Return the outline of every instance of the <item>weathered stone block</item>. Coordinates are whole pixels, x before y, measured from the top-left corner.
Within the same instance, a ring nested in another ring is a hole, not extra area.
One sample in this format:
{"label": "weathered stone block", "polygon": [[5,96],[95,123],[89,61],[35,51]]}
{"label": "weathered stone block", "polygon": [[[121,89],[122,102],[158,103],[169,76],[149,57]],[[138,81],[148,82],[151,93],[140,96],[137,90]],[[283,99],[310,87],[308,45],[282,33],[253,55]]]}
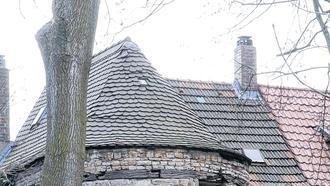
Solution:
{"label": "weathered stone block", "polygon": [[[169,149],[163,148],[154,149],[138,148],[139,149],[130,148],[110,150],[111,149],[91,150],[87,152],[87,160],[84,165],[87,177],[84,186],[94,186],[98,185],[103,186],[113,185],[126,186],[136,186],[140,185],[151,186],[156,186],[165,185],[170,183],[174,186],[197,186],[198,184],[195,179],[180,179],[181,181],[174,179],[153,179],[159,175],[165,174],[163,171],[170,171],[165,175],[181,176],[177,173],[190,170],[197,179],[220,179],[221,176],[226,176],[227,179],[236,178],[229,181],[234,184],[243,185],[248,182],[249,175],[247,170],[248,166],[239,162],[224,159],[218,153],[193,150]],[[29,170],[18,174],[17,185],[27,185],[40,183],[40,175]],[[111,175],[116,178],[110,180]],[[219,175],[220,168],[223,173]],[[126,179],[130,177],[133,179]],[[186,173],[181,175],[187,175]]]}
{"label": "weathered stone block", "polygon": [[151,161],[147,160],[143,160],[145,161],[138,161],[137,164],[138,165],[144,166],[151,165]]}
{"label": "weathered stone block", "polygon": [[115,152],[114,155],[114,159],[120,159],[121,157],[121,152]]}
{"label": "weathered stone block", "polygon": [[147,151],[146,157],[149,158],[153,158],[154,156],[154,151]]}

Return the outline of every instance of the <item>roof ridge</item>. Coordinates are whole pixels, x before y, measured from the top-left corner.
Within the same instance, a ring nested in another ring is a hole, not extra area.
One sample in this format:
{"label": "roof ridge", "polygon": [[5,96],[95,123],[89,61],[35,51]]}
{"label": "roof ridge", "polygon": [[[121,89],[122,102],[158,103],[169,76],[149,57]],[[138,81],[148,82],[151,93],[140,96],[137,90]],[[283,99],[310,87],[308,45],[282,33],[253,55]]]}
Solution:
{"label": "roof ridge", "polygon": [[[316,93],[318,92],[316,92],[312,89],[304,87],[295,87],[287,86],[271,85],[259,84],[258,83],[259,87],[264,88],[272,88],[277,89],[292,90],[303,91],[307,91]],[[323,93],[324,93],[324,90],[316,89],[314,89]],[[328,94],[330,94],[329,92]]]}
{"label": "roof ridge", "polygon": [[110,50],[119,45],[121,45],[126,42],[130,42],[132,41],[130,37],[126,36],[128,37],[123,38],[125,39],[120,40],[117,42],[113,44],[109,47],[104,48],[106,49],[101,50],[95,54],[94,53],[92,58],[95,58],[101,54],[109,50]]}
{"label": "roof ridge", "polygon": [[123,48],[128,49],[130,49],[136,51],[140,51],[140,49],[138,45],[135,42],[134,43],[130,37],[127,37],[122,40],[121,40],[116,43],[105,49],[100,51],[92,56],[92,63],[95,63],[101,60],[105,57],[111,56],[115,53],[123,49]]}
{"label": "roof ridge", "polygon": [[[228,82],[221,81],[207,80],[197,80],[193,79],[177,78],[163,77],[168,81],[179,81],[183,82],[198,83],[218,84],[223,85],[232,85],[232,83]],[[274,88],[290,90],[307,91],[314,92],[316,92],[309,88],[298,87],[284,86],[272,85],[258,84],[259,87],[264,88]],[[315,90],[322,92],[324,92],[324,90],[316,89]]]}
{"label": "roof ridge", "polygon": [[202,83],[215,84],[228,85],[232,85],[232,83],[226,82],[216,81],[210,80],[212,81],[206,80],[202,80],[186,79],[172,78],[164,77],[165,80],[170,81],[179,81],[183,82],[198,83]]}

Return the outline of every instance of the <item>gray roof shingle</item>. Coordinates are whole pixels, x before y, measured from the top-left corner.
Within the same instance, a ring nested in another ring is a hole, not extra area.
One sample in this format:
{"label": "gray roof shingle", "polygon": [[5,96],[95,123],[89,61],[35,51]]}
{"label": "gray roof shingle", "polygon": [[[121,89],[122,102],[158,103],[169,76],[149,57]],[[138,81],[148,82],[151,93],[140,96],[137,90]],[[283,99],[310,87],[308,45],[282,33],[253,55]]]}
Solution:
{"label": "gray roof shingle", "polygon": [[[171,86],[168,82],[161,77],[144,56],[136,45],[128,39],[125,40],[98,54],[93,58],[90,72],[87,97],[87,111],[88,115],[86,133],[86,147],[105,146],[157,146],[204,149],[218,151],[222,151],[230,154],[239,159],[248,160],[245,156],[230,149],[222,145],[219,140],[209,132],[203,122]],[[20,131],[16,139],[15,146],[6,162],[17,162],[21,163],[28,162],[43,156],[46,142],[46,117],[41,119],[40,125],[31,129],[31,124],[38,111],[46,105],[45,92],[43,92]],[[142,79],[148,84],[141,84],[140,79]]]}
{"label": "gray roof shingle", "polygon": [[[245,148],[252,149],[260,149],[266,163],[253,164],[250,167],[250,180],[253,185],[285,184],[296,185],[306,185],[306,181],[280,132],[276,122],[271,116],[269,110],[262,101],[244,100],[238,99],[231,84],[163,79],[151,65],[135,44],[129,40],[125,40],[100,53],[93,58],[89,79],[87,105],[88,117],[86,147],[123,145],[136,146],[152,145],[157,146],[174,146],[225,151],[238,157],[245,158],[241,154],[241,149]],[[23,162],[43,156],[45,144],[46,130],[46,118],[41,119],[42,124],[30,131],[30,125],[38,112],[46,103],[44,91],[16,138],[16,145],[6,162],[13,162],[19,160]],[[200,103],[196,97],[203,97],[206,102]],[[140,79],[146,80],[147,84],[141,84]],[[227,147],[234,149],[235,153],[231,150]]]}
{"label": "gray roof shingle", "polygon": [[[270,110],[262,100],[258,101],[248,100],[241,100],[236,96],[232,85],[224,83],[176,80],[168,79],[168,81],[176,90],[197,115],[202,119],[210,132],[214,135],[226,146],[241,152],[241,149],[260,149],[262,155],[265,159],[265,163],[252,163],[250,167],[250,180],[253,185],[286,184],[308,185],[303,175],[279,130],[277,123],[271,115]],[[198,102],[197,97],[204,97],[205,103]]]}

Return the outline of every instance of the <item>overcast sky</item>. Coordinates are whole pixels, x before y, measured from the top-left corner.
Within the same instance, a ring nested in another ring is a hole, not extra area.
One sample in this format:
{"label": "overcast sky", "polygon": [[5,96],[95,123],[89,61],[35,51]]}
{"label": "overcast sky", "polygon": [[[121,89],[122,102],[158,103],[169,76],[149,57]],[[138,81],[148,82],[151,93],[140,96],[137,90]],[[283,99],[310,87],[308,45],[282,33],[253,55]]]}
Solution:
{"label": "overcast sky", "polygon": [[[254,21],[250,21],[264,12],[268,7],[259,7],[248,19],[244,19],[254,7],[242,7],[237,4],[230,5],[225,1],[176,0],[165,6],[143,22],[123,30],[122,28],[146,17],[157,5],[152,6],[153,0],[119,0],[107,1],[109,13],[105,4],[106,0],[101,0],[99,19],[94,50],[95,53],[128,36],[136,43],[158,71],[165,77],[180,79],[186,79],[201,80],[232,83],[233,77],[233,52],[237,38],[241,35],[251,35],[257,50],[258,73],[277,70],[284,62],[275,55],[279,53],[271,24],[274,24],[282,46],[290,47],[297,38],[304,24],[308,21],[309,15],[294,12],[294,7],[285,5],[272,6],[266,13]],[[0,54],[4,55],[10,72],[10,92],[11,96],[10,109],[10,114],[11,139],[14,140],[16,135],[45,85],[45,76],[41,56],[34,36],[38,29],[51,18],[51,4],[49,0],[20,0],[11,0],[9,1],[0,1]],[[327,66],[329,56],[326,50],[318,49],[309,51],[299,56],[291,63],[296,70],[314,66]],[[263,84],[302,87],[294,78],[290,77],[275,78],[278,74],[258,76],[258,81]],[[312,86],[322,90],[325,86],[326,71],[314,71],[299,75],[303,80]],[[312,28],[319,29],[318,24],[313,24]],[[317,40],[323,40],[320,36]]]}

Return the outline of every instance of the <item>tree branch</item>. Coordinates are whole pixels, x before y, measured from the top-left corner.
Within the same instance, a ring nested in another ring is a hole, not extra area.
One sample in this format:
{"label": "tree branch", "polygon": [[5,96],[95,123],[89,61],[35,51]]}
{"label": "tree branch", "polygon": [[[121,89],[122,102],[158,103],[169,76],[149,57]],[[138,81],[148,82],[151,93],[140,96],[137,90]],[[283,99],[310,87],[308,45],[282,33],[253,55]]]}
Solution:
{"label": "tree branch", "polygon": [[23,13],[21,7],[21,0],[19,0],[18,4],[19,8],[20,15],[24,18],[22,19],[26,19],[26,18]]}
{"label": "tree branch", "polygon": [[[165,0],[162,0],[158,5],[157,3],[156,7],[151,10],[151,12],[141,19],[138,20],[134,22],[129,24],[122,27],[118,32],[114,33],[114,35],[112,39],[112,41],[114,41],[116,36],[117,35],[123,31],[127,29],[145,21],[150,17],[159,11],[165,6],[174,2],[176,0],[172,0],[168,2],[165,2]],[[151,7],[155,6],[155,3],[154,5]]]}
{"label": "tree branch", "polygon": [[261,5],[269,5],[280,4],[294,2],[298,0],[285,0],[279,1],[267,2],[261,3],[263,2],[257,3],[247,3],[240,1],[235,1],[237,0],[233,1],[233,3],[237,3],[242,5],[244,6],[248,6],[255,5],[253,6],[258,5],[256,6]]}
{"label": "tree branch", "polygon": [[295,52],[297,52],[311,46],[311,44],[317,35],[322,32],[322,30],[317,32],[312,36],[312,37],[307,44],[301,47],[298,47],[296,46],[292,49],[288,51],[284,52],[282,53],[284,54],[277,54],[277,56],[284,55],[290,55]]}
{"label": "tree branch", "polygon": [[300,35],[293,47],[293,49],[289,50],[291,51],[285,52],[283,54],[279,54],[276,56],[284,55],[288,55],[289,58],[293,52],[292,51],[296,49],[299,43],[303,37],[305,33],[310,25],[316,18],[313,18],[313,19],[309,21],[307,25],[305,27],[303,31]]}
{"label": "tree branch", "polygon": [[[309,71],[313,70],[324,69],[328,69],[328,66],[322,66],[318,67],[312,67],[300,70],[298,70],[293,72],[289,72],[277,71],[279,70],[275,71],[270,71],[257,73],[256,75],[274,74],[274,73],[278,74],[282,74],[279,76],[283,76],[292,75],[293,73],[296,74]],[[277,76],[275,79],[278,78]]]}
{"label": "tree branch", "polygon": [[327,44],[329,55],[330,53],[330,35],[327,27],[325,22],[324,22],[322,17],[321,14],[320,9],[321,7],[318,0],[313,0],[313,5],[316,16],[317,19],[321,28]]}
{"label": "tree branch", "polygon": [[275,27],[276,26],[272,25],[273,26],[273,30],[277,45],[279,50],[282,55],[280,55],[284,61],[285,65],[287,66],[289,70],[292,74],[298,81],[300,83],[311,90],[319,94],[328,98],[330,98],[330,96],[316,89],[315,89],[304,82],[302,81],[292,69],[290,65],[288,64],[287,60],[284,56],[281,48],[279,42],[276,32]]}
{"label": "tree branch", "polygon": [[39,46],[44,63],[44,64],[47,70],[48,69],[49,63],[50,54],[51,50],[50,47],[50,43],[51,31],[52,23],[51,21],[47,23],[37,32],[36,36],[35,36]]}
{"label": "tree branch", "polygon": [[[143,18],[137,21],[127,25],[123,27],[120,31],[115,34],[117,34],[128,28],[133,26],[139,23],[142,23],[143,22],[156,13],[165,6],[169,4],[174,2],[176,0],[172,0],[169,2],[165,3],[165,0],[162,0],[159,4],[158,3],[154,9],[152,9],[152,11]],[[155,6],[154,4],[152,7]]]}

